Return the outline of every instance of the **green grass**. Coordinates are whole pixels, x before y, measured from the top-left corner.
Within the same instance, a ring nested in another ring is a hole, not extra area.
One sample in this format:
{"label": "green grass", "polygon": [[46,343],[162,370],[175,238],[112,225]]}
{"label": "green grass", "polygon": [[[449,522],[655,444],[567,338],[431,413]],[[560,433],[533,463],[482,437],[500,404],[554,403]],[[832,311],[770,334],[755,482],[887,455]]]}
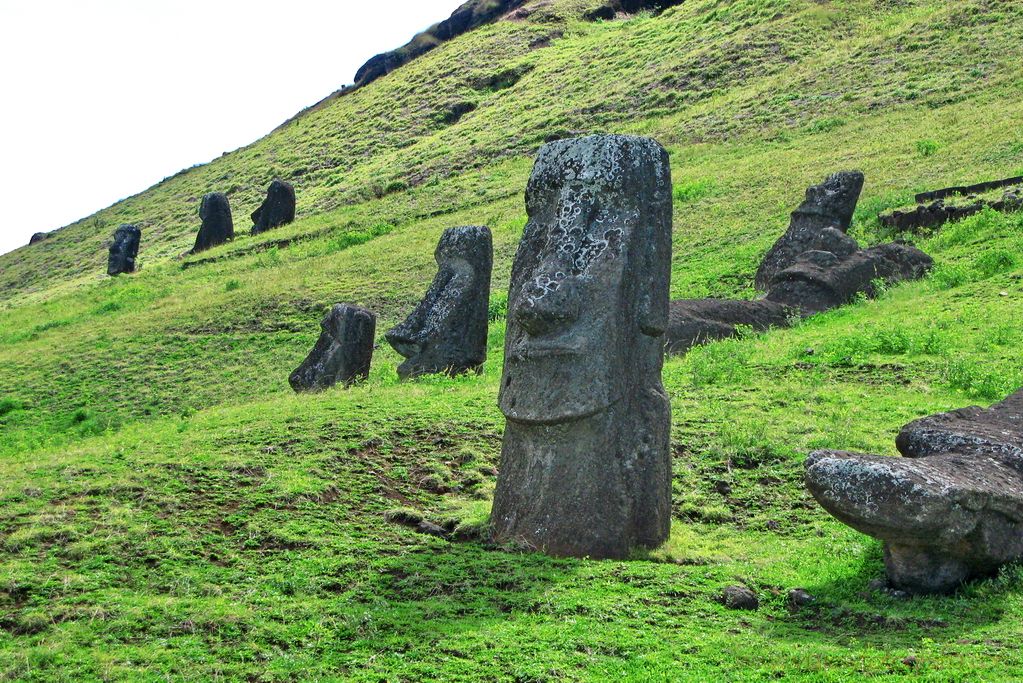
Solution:
{"label": "green grass", "polygon": [[[576,18],[596,3],[561,0],[526,21],[498,23],[457,39],[364,89],[329,102],[249,147],[184,173],[0,261],[0,680],[605,680],[1008,681],[1023,667],[1023,572],[1016,566],[947,598],[895,599],[867,588],[882,572],[879,544],[840,525],[817,507],[802,486],[802,460],[815,448],[859,449],[892,455],[898,427],[916,417],[973,403],[988,404],[1023,384],[1023,215],[985,212],[915,241],[937,260],[933,276],[780,331],[710,344],[666,364],[664,378],[673,402],[674,522],[670,543],[625,562],[562,560],[503,551],[480,540],[496,478],[503,421],[496,406],[510,264],[525,221],[522,193],[536,147],[551,133],[604,130],[655,136],[672,154],[675,208],[672,297],[751,296],[752,273],[809,185],[838,169],[860,168],[868,180],[852,232],[864,244],[888,239],[875,215],[909,203],[917,191],[1011,175],[1023,168],[1023,84],[1017,76],[1023,9],[1016,2],[691,0],[658,16],[588,24]],[[434,273],[433,250],[443,229],[459,224],[488,224],[496,238],[489,357],[483,376],[398,383],[397,356],[381,338],[421,297]],[[367,384],[312,396],[293,396],[286,379],[314,342],[323,313],[338,300],[368,306],[380,315],[378,348]],[[301,219],[289,226],[184,258],[197,228],[195,200],[210,189],[228,191],[238,218],[251,210],[274,174],[297,183]],[[144,221],[142,271],[130,277],[105,278],[102,244],[122,221]],[[729,612],[715,600],[723,587],[740,582],[757,590],[764,606],[756,613]],[[422,517],[456,531],[457,544],[416,533],[408,524]],[[800,586],[817,597],[812,607],[792,613],[785,595]],[[442,116],[464,102],[477,106],[451,125]]]}

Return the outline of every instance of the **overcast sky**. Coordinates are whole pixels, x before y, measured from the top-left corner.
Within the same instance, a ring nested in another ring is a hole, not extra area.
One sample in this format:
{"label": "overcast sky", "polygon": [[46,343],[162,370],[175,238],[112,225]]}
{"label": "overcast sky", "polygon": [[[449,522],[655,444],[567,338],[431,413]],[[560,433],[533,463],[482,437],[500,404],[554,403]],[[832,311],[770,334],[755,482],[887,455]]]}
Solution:
{"label": "overcast sky", "polygon": [[351,81],[357,68],[374,54],[403,45],[414,33],[446,17],[465,0],[164,0],[0,0],[0,201],[4,207],[0,222],[0,254],[26,244],[32,233],[59,228],[144,189],[186,167],[212,159],[258,139],[297,112]]}

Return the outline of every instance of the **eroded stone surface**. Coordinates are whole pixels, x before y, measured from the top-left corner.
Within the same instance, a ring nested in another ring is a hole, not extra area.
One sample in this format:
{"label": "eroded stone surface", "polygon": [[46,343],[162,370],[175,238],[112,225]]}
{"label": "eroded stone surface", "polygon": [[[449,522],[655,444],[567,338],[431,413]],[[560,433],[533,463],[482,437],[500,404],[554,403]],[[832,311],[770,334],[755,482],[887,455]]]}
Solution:
{"label": "eroded stone surface", "polygon": [[199,215],[202,222],[192,252],[196,253],[224,243],[234,238],[233,222],[228,197],[222,193],[207,193],[203,198],[200,206]]}
{"label": "eroded stone surface", "polygon": [[296,214],[296,197],[294,188],[291,184],[276,178],[269,186],[266,198],[262,204],[251,216],[253,223],[251,231],[253,235],[293,222]]}
{"label": "eroded stone surface", "polygon": [[948,592],[965,580],[990,575],[1005,563],[1023,558],[1023,389],[988,409],[971,407],[920,419],[905,426],[895,442],[904,457],[895,458],[835,451],[816,451],[807,461],[806,484],[821,505],[845,524],[885,541],[885,562],[890,583],[896,588],[917,593]]}
{"label": "eroded stone surface", "polygon": [[386,339],[394,349],[407,359],[398,369],[399,377],[406,379],[425,374],[444,373],[452,375],[481,370],[486,358],[490,284],[493,261],[492,237],[489,228],[481,226],[464,226],[446,230],[438,244],[435,254],[438,272],[424,298],[408,318],[386,334]]}
{"label": "eroded stone surface", "polygon": [[[755,285],[758,289],[767,290],[774,276],[794,263],[799,254],[812,250],[829,250],[827,244],[821,244],[822,232],[829,227],[843,235],[849,229],[858,199],[863,187],[864,177],[860,171],[847,171],[833,174],[820,184],[808,188],[804,201],[792,214],[788,230],[770,249],[761,263],[755,277]],[[824,239],[839,240],[838,236],[832,233]]]}
{"label": "eroded stone surface", "polygon": [[541,149],[526,190],[528,221],[512,268],[504,370],[498,403],[507,420],[492,518],[494,539],[561,556],[625,557],[635,546],[656,546],[667,538],[670,522],[670,405],[661,381],[671,255],[671,182],[667,153],[654,140],[625,136],[593,136],[550,143]]}
{"label": "eroded stone surface", "polygon": [[665,337],[667,354],[680,354],[696,345],[712,341],[736,336],[740,326],[762,331],[772,328],[789,327],[790,317],[799,317],[799,312],[779,303],[763,300],[694,299],[673,301],[670,305],[668,326]]}
{"label": "eroded stone surface", "polygon": [[336,304],[321,322],[321,334],[315,346],[307,358],[289,377],[290,384],[296,392],[322,390],[338,384],[349,385],[368,377],[372,358],[376,325],[376,316],[366,309],[348,304]]}
{"label": "eroded stone surface", "polygon": [[141,229],[135,225],[123,224],[115,230],[112,243],[109,248],[108,267],[108,275],[113,276],[125,273],[133,273],[136,268],[136,261],[141,239]]}

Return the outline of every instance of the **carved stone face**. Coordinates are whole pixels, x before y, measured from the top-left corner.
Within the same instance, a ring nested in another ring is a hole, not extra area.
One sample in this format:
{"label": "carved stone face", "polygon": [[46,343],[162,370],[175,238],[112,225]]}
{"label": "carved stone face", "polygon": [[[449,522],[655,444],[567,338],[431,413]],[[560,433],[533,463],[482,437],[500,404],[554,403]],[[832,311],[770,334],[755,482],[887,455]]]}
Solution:
{"label": "carved stone face", "polygon": [[653,239],[653,225],[670,225],[670,180],[665,152],[647,141],[617,136],[596,136],[580,140],[555,142],[542,148],[527,190],[528,222],[513,268],[500,407],[510,421],[545,425],[583,418],[601,412],[621,398],[623,373],[631,372],[630,350],[645,335],[656,337],[664,331],[667,314],[667,298],[652,295],[654,281],[663,280],[665,293],[668,274],[649,267],[647,254],[657,251],[657,245],[642,242]]}

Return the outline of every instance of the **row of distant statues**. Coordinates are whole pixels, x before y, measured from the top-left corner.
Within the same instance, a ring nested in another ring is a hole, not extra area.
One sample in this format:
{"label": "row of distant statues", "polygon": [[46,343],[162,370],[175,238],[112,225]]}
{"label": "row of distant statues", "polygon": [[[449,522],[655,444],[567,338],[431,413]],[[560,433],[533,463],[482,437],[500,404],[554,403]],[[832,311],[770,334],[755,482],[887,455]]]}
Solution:
{"label": "row of distant statues", "polygon": [[[512,267],[499,406],[507,420],[491,520],[493,540],[558,555],[625,558],[637,547],[656,547],[668,538],[671,519],[670,405],[661,381],[664,352],[674,329],[677,349],[734,333],[736,326],[763,309],[802,317],[845,303],[859,293],[872,295],[877,282],[920,277],[932,266],[927,255],[901,242],[862,250],[846,233],[864,180],[860,173],[840,173],[809,189],[788,230],[766,256],[756,278],[768,295],[756,301],[669,302],[672,218],[672,188],[667,154],[654,140],[626,136],[594,136],[551,143],[541,149],[526,190],[528,221]],[[822,450],[807,460],[807,485],[815,497],[841,521],[885,541],[885,559],[891,585],[912,592],[944,592],[1023,555],[1023,395],[1022,391],[990,409],[972,408],[915,421],[898,437],[903,459]],[[407,359],[398,370],[403,379],[430,372],[476,372],[484,362],[492,246],[487,228],[467,227],[446,230],[436,251],[439,271],[424,299],[405,321],[384,336]],[[375,316],[365,309],[340,303],[326,316],[316,348],[290,379],[296,390],[320,389],[335,383],[351,384],[368,375],[375,336]]]}
{"label": "row of distant statues", "polygon": [[[233,219],[228,198],[224,193],[215,192],[204,195],[201,201],[199,212],[201,224],[192,253],[197,253],[227,242],[234,237]],[[292,184],[276,179],[270,183],[265,200],[250,216],[253,222],[251,233],[255,235],[295,221],[296,197]],[[113,276],[135,272],[141,240],[141,227],[131,224],[123,224],[116,229],[108,253],[108,275]]]}

